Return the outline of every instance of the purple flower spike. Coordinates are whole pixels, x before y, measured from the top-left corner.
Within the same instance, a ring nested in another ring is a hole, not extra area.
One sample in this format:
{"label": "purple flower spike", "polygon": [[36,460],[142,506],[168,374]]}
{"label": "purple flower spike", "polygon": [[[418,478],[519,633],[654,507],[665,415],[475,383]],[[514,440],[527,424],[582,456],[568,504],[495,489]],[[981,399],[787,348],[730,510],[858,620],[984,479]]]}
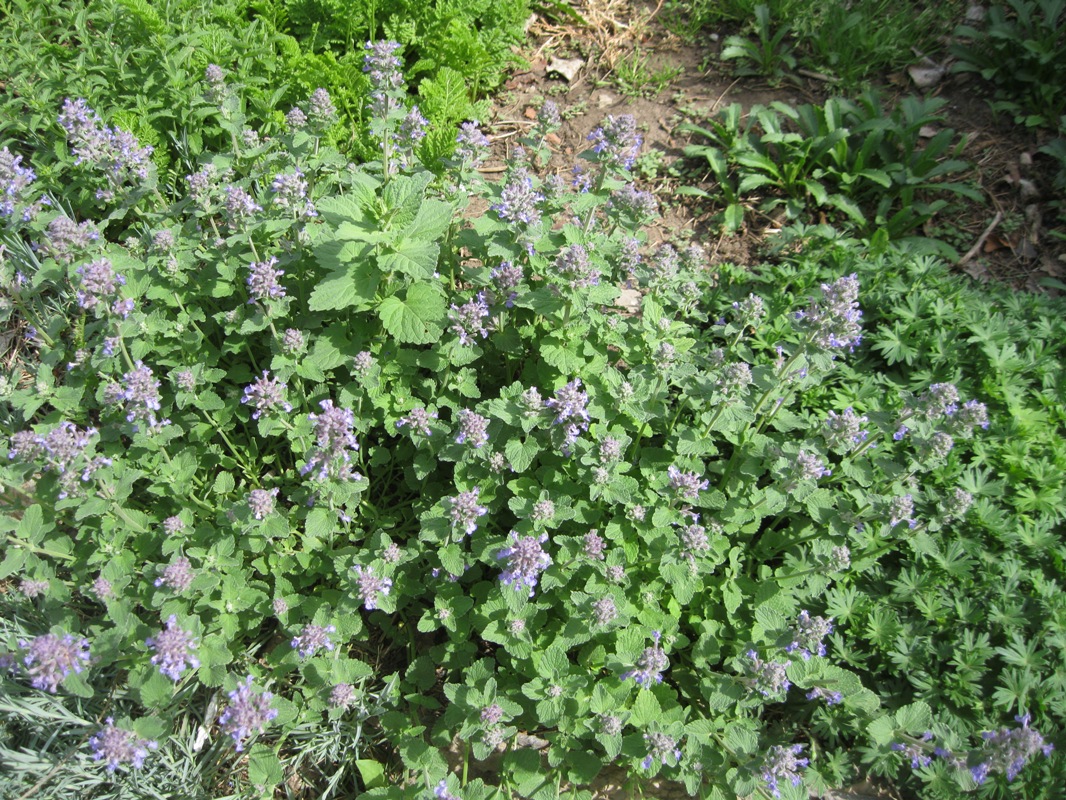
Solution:
{"label": "purple flower spike", "polygon": [[663,678],[661,673],[669,669],[669,660],[659,643],[661,636],[657,630],[653,635],[655,642],[652,647],[646,648],[638,659],[635,668],[621,675],[621,680],[633,679],[639,685],[647,689],[654,683],[661,683]]}
{"label": "purple flower spike", "polygon": [[502,584],[517,588],[528,587],[528,596],[533,597],[540,573],[553,563],[551,558],[544,550],[541,545],[549,540],[546,532],[537,537],[529,536],[521,537],[516,531],[511,531],[511,545],[497,553],[497,559],[507,561],[507,566],[500,576]]}
{"label": "purple flower spike", "polygon": [[233,739],[236,751],[241,752],[244,748],[244,741],[248,738],[264,731],[267,725],[278,715],[278,711],[269,707],[274,696],[269,692],[256,692],[253,688],[253,679],[250,675],[233,691],[228,693],[230,703],[219,717],[220,728]]}
{"label": "purple flower spike", "polygon": [[22,662],[24,668],[30,679],[31,686],[54,694],[62,680],[72,673],[81,673],[90,661],[89,642],[84,638],[76,638],[71,634],[59,635],[48,633],[28,641],[20,639],[19,646],[25,653]]}
{"label": "purple flower spike", "polygon": [[680,499],[691,501],[697,500],[700,491],[706,491],[709,487],[709,480],[700,480],[698,473],[682,473],[676,466],[669,466],[668,471],[669,485],[677,494]]}
{"label": "purple flower spike", "polygon": [[772,796],[776,798],[781,797],[779,786],[780,780],[787,780],[794,786],[799,786],[802,782],[801,769],[809,766],[809,759],[797,757],[805,750],[805,745],[794,745],[789,747],[777,746],[771,747],[767,753],[763,766],[764,771],[762,776]]}
{"label": "purple flower spike", "polygon": [[138,738],[135,733],[115,727],[113,717],[107,717],[106,726],[91,737],[89,741],[94,761],[105,761],[107,772],[114,772],[119,766],[128,764],[136,769],[140,769],[149,751],[157,749],[158,745],[155,741]]}
{"label": "purple flower spike", "polygon": [[388,595],[393,583],[390,578],[374,575],[372,567],[364,567],[356,565],[352,568],[356,575],[356,591],[366,610],[369,611],[377,609],[377,601],[378,595]]}
{"label": "purple flower spike", "polygon": [[300,634],[293,638],[291,645],[299,654],[301,658],[307,658],[313,655],[320,649],[334,651],[334,645],[328,635],[336,632],[335,626],[331,625],[325,627],[309,624],[304,626]]}
{"label": "purple flower spike", "polygon": [[176,615],[172,615],[167,619],[165,629],[153,637],[146,639],[146,646],[155,652],[151,659],[151,663],[158,666],[162,674],[175,682],[179,681],[186,667],[195,668],[200,667],[200,662],[193,652],[195,636],[178,626]]}
{"label": "purple flower spike", "polygon": [[619,167],[626,170],[631,169],[634,164],[642,143],[642,138],[637,132],[637,124],[634,115],[625,114],[618,116],[608,116],[600,126],[587,136],[594,152],[600,155],[604,163],[611,167]]}
{"label": "purple flower spike", "polygon": [[479,498],[480,488],[476,487],[469,492],[460,492],[457,496],[446,498],[449,504],[448,513],[453,527],[462,529],[466,535],[472,535],[477,529],[477,520],[489,512],[487,508],[479,505]]}
{"label": "purple flower spike", "polygon": [[286,401],[285,396],[286,384],[270,377],[269,371],[264,370],[261,378],[245,387],[241,403],[249,405],[255,409],[252,414],[252,419],[259,419],[264,412],[269,412],[279,408],[288,413],[292,411],[292,405]]}
{"label": "purple flower spike", "polygon": [[793,631],[793,641],[785,648],[788,653],[798,652],[804,660],[809,660],[814,653],[820,656],[826,656],[826,650],[823,639],[834,630],[832,619],[827,619],[820,617],[811,617],[807,611],[803,610],[799,615]]}

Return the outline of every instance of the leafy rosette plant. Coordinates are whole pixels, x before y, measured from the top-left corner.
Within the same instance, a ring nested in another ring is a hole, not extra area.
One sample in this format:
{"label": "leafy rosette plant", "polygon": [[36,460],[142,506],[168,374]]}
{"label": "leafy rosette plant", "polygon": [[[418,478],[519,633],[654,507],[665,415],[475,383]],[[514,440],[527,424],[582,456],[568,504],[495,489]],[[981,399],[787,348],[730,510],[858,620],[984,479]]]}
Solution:
{"label": "leafy rosette plant", "polygon": [[[78,766],[69,779],[102,786],[120,765],[163,793],[175,763],[194,776],[187,796],[211,796],[225,780],[246,796],[293,781],[328,794],[342,784],[388,796],[495,792],[470,776],[471,762],[500,755],[499,780],[524,797],[561,783],[588,784],[611,762],[641,777],[659,774],[710,796],[799,793],[841,782],[854,744],[888,747],[893,737],[922,735],[930,710],[913,703],[886,713],[848,659],[849,624],[826,610],[823,597],[896,552],[928,548],[965,515],[965,497],[927,490],[921,477],[988,423],[983,407],[941,382],[916,395],[817,413],[807,400],[836,381],[864,337],[858,276],[840,274],[790,308],[768,309],[746,286],[718,284],[696,244],[650,244],[634,223],[655,207],[631,182],[641,136],[631,116],[607,117],[569,178],[540,175],[537,164],[554,120],[548,108],[498,184],[474,172],[485,143],[477,126],[463,126],[452,169],[438,176],[419,161],[424,120],[405,100],[395,45],[383,41],[366,50],[377,161],[357,166],[340,158],[305,121],[272,140],[245,129],[239,103],[223,103],[218,124],[232,133],[233,149],[187,165],[186,195],[168,199],[148,190],[60,260],[56,202],[8,228],[4,278],[25,348],[21,374],[4,383],[6,548],[0,574],[34,582],[9,595],[5,686],[15,715],[30,716],[53,690],[64,709],[41,752],[67,747]],[[92,718],[109,719],[90,754],[75,747]],[[639,314],[615,305],[623,285],[641,288]],[[522,745],[530,736],[547,742],[547,756]],[[19,762],[19,780],[36,781],[33,764]],[[19,201],[37,202],[22,174]],[[460,753],[457,781],[444,754]],[[134,722],[112,723],[114,706]]]}

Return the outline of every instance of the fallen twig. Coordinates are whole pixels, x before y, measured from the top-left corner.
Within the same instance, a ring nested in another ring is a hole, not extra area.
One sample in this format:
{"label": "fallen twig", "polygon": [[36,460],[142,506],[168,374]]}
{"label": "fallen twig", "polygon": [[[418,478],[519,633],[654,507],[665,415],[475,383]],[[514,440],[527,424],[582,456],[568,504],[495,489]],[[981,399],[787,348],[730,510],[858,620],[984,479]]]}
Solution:
{"label": "fallen twig", "polygon": [[981,249],[993,231],[1003,219],[1002,212],[997,211],[993,219],[983,232],[976,242],[964,256],[957,262],[956,266],[962,267],[970,261]]}

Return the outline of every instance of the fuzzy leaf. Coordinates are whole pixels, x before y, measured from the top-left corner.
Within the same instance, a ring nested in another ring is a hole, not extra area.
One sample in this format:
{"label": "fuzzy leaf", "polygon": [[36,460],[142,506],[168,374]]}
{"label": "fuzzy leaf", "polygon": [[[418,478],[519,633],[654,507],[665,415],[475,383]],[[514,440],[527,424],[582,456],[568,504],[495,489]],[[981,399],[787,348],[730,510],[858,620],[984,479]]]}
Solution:
{"label": "fuzzy leaf", "polygon": [[442,325],[446,315],[444,297],[435,285],[426,283],[417,283],[409,287],[403,300],[395,295],[385,299],[378,307],[378,313],[385,329],[401,343],[426,344],[438,341],[443,331]]}

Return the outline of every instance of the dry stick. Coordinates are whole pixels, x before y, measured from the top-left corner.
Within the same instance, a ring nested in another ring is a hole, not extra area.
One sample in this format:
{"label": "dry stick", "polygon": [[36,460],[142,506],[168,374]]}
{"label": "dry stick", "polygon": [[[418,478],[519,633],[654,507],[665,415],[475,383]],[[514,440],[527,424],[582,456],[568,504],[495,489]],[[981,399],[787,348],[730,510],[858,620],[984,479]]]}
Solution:
{"label": "dry stick", "polygon": [[993,219],[970,250],[957,262],[956,266],[962,267],[970,261],[981,249],[993,231],[1003,219],[1003,213],[998,210]]}

